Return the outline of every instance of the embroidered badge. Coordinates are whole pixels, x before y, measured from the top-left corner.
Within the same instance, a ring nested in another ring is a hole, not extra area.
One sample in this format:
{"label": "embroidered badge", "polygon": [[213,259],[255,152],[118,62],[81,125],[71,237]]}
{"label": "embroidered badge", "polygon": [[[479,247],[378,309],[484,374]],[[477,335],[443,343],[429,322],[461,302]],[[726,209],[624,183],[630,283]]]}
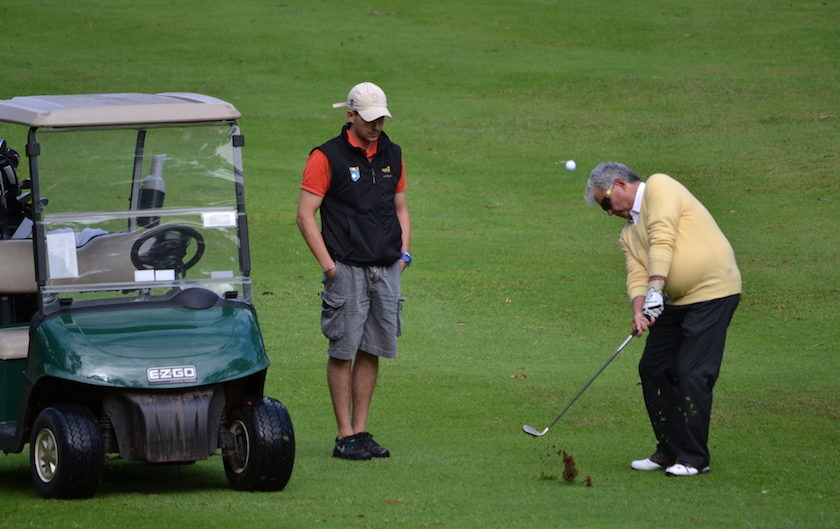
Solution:
{"label": "embroidered badge", "polygon": [[391,168],[390,164],[389,166],[383,167],[381,170],[382,174],[383,172],[383,177],[386,178],[392,177]]}
{"label": "embroidered badge", "polygon": [[360,172],[359,167],[350,167],[350,173],[351,179],[354,183],[360,179]]}

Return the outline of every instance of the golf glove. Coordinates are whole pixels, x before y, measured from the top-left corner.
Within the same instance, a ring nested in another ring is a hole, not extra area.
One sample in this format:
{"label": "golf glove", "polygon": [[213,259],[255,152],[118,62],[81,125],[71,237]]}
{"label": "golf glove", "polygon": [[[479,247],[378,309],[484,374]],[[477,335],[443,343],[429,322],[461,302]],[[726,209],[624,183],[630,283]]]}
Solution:
{"label": "golf glove", "polygon": [[649,288],[646,295],[642,309],[643,315],[652,320],[658,318],[664,310],[664,298],[661,290],[657,290],[653,288]]}

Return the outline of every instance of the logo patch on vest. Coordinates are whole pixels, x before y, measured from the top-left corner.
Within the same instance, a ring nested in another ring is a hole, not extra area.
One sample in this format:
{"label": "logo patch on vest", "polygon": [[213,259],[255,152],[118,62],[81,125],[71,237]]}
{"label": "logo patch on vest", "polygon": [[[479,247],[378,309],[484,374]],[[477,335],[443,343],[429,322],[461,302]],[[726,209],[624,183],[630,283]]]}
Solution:
{"label": "logo patch on vest", "polygon": [[349,167],[351,179],[354,183],[360,179],[360,172],[359,167]]}
{"label": "logo patch on vest", "polygon": [[383,174],[383,178],[388,178],[392,177],[391,166],[389,165],[380,169]]}

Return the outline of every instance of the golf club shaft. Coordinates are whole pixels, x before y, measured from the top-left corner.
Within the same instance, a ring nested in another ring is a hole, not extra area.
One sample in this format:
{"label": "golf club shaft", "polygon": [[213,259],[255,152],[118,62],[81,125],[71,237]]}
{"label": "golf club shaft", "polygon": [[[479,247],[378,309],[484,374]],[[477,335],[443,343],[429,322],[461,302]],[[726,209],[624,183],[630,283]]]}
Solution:
{"label": "golf club shaft", "polygon": [[617,356],[622,350],[631,340],[636,335],[634,330],[618,347],[607,360],[589,380],[583,387],[570,401],[566,406],[556,417],[546,429],[551,429],[574,403]]}

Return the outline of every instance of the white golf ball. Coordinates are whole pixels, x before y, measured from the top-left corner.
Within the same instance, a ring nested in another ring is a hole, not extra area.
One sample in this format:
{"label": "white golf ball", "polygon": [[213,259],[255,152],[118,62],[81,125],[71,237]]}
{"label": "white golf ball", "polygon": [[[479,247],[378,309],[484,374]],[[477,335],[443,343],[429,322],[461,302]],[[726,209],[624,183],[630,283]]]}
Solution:
{"label": "white golf ball", "polygon": [[566,160],[565,166],[567,170],[572,171],[576,169],[576,164],[574,160],[568,160],[567,162]]}

